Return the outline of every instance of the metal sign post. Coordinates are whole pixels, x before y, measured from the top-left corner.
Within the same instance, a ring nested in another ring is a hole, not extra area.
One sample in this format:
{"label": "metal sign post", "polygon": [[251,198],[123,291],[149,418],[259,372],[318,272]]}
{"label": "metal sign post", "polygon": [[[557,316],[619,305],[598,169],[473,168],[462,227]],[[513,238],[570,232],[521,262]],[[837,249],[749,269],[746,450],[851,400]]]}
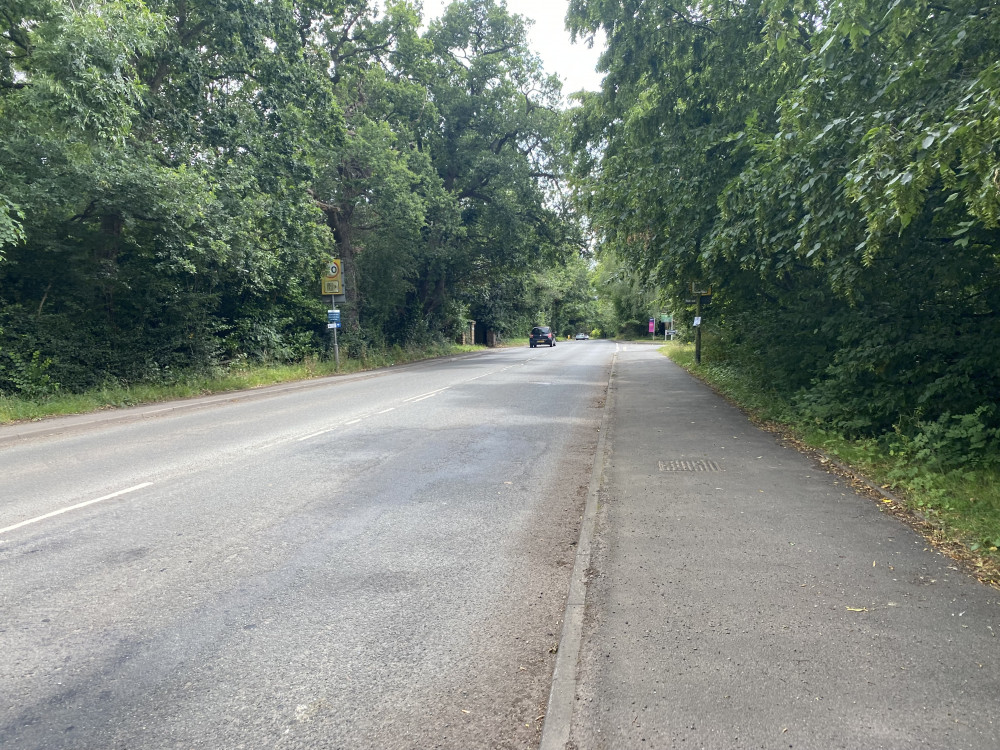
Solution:
{"label": "metal sign post", "polygon": [[[340,309],[328,309],[328,329],[332,330],[335,359],[335,370],[339,370],[340,365],[339,356],[338,331],[341,325]],[[331,306],[335,303],[333,294],[331,296]]]}
{"label": "metal sign post", "polygon": [[330,309],[328,309],[328,321],[327,328],[332,331],[333,345],[335,357],[335,369],[339,371],[340,364],[339,355],[338,330],[341,326],[341,317],[340,310],[336,308],[337,297],[345,295],[343,260],[335,259],[328,264],[326,272],[321,281],[321,292],[322,296],[329,295],[330,299]]}

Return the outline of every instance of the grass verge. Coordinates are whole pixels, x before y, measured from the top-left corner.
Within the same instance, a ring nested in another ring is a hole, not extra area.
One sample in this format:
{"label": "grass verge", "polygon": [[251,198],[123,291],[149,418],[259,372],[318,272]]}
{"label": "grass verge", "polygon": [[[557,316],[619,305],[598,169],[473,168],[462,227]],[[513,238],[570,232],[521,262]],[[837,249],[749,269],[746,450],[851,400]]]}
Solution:
{"label": "grass verge", "polygon": [[150,403],[157,403],[205,395],[251,389],[265,386],[374,369],[421,360],[481,350],[479,346],[442,345],[415,349],[396,348],[369,353],[361,360],[341,358],[341,367],[336,369],[334,361],[311,358],[296,363],[265,365],[239,365],[205,374],[187,373],[170,383],[152,384],[110,385],[75,394],[57,392],[39,399],[28,399],[10,396],[0,396],[0,424],[35,420],[55,416],[78,414]]}
{"label": "grass verge", "polygon": [[1000,588],[1000,472],[996,467],[976,467],[945,473],[935,472],[923,466],[916,466],[888,453],[874,440],[850,440],[798,418],[791,404],[776,393],[761,387],[729,365],[714,363],[695,364],[693,344],[672,343],[661,347],[660,352],[713,388],[744,411],[758,426],[780,435],[786,443],[814,456],[830,470],[848,478],[856,489],[872,497],[885,510],[897,516],[919,532],[934,546],[963,564],[984,583]]}

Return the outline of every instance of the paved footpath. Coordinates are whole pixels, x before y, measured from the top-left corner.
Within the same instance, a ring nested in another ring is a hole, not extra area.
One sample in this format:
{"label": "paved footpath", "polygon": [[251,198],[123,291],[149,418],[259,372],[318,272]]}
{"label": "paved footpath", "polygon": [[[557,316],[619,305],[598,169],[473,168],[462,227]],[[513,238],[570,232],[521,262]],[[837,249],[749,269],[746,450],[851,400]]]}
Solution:
{"label": "paved footpath", "polygon": [[855,494],[842,480],[755,427],[738,411],[649,346],[627,345],[617,355],[610,392],[603,481],[599,493],[567,747],[579,750],[629,748],[755,748],[997,750],[1000,746],[1000,593],[970,578],[872,500]]}

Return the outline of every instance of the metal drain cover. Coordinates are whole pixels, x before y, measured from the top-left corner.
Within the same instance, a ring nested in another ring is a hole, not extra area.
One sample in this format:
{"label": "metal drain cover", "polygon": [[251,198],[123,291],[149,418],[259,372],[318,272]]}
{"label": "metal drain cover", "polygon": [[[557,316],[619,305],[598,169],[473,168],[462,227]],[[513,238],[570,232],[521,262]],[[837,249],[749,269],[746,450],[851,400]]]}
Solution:
{"label": "metal drain cover", "polygon": [[659,461],[659,471],[664,472],[697,471],[723,471],[718,463],[710,460],[673,460],[671,461]]}

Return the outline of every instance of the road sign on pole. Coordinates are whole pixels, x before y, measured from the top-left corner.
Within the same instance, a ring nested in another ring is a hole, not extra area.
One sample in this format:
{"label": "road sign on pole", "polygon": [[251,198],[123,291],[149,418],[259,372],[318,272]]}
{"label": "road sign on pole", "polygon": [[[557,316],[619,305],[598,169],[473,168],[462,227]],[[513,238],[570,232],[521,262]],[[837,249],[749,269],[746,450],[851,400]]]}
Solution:
{"label": "road sign on pole", "polygon": [[322,295],[340,295],[344,293],[342,260],[337,259],[331,261],[327,269],[327,273],[322,280]]}

